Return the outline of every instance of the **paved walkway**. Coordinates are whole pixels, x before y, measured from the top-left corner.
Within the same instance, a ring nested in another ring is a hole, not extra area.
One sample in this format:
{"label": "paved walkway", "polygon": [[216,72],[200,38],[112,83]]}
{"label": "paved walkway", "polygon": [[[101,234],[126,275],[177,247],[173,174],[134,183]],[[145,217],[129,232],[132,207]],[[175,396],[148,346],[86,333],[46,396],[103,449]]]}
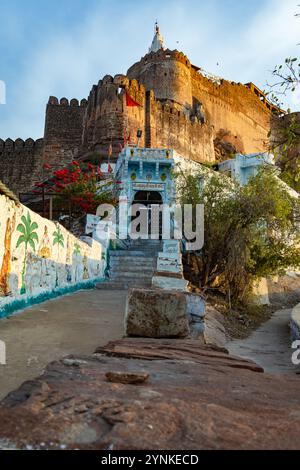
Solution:
{"label": "paved walkway", "polygon": [[109,291],[89,290],[76,293],[37,305],[5,320],[0,320],[0,339],[6,342],[7,354],[7,366],[0,366],[0,399],[4,398],[9,392],[19,387],[23,382],[34,378],[41,373],[48,363],[70,354],[91,354],[98,346],[107,344],[108,341],[121,338],[123,334],[123,321],[127,291]]}
{"label": "paved walkway", "polygon": [[274,374],[283,374],[294,375],[300,372],[300,366],[293,366],[291,358],[294,351],[291,347],[290,331],[289,326],[291,311],[290,309],[284,309],[276,312],[271,319],[255,331],[246,340],[235,340],[229,343],[227,347],[232,354],[248,358],[253,360],[264,368],[266,372]]}

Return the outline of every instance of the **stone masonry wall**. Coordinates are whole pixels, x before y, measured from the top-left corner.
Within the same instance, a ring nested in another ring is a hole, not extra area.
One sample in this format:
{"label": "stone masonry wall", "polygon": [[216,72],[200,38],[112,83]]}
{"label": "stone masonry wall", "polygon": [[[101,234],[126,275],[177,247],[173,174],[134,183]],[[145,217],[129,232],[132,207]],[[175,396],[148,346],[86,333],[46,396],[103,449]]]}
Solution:
{"label": "stone masonry wall", "polygon": [[[193,66],[185,55],[179,51],[161,50],[156,53],[149,53],[127,71],[130,79],[136,79],[145,86],[147,92],[153,91],[156,98],[163,103],[169,100],[173,102],[173,108],[184,113],[192,119],[196,117],[214,128],[213,138],[218,141],[218,145],[222,147],[222,138],[226,135],[226,145],[229,138],[231,146],[239,152],[244,152],[248,153],[265,151],[270,127],[271,111],[266,101],[262,101],[255,93],[254,87],[244,85],[223,80],[216,80],[207,78],[199,72],[198,68]],[[188,141],[197,136],[196,128],[191,126]],[[189,144],[184,145],[186,152],[190,155]],[[199,139],[203,138],[203,128],[199,135]]]}
{"label": "stone masonry wall", "polygon": [[213,162],[215,158],[213,141],[214,133],[213,127],[208,124],[201,123],[196,117],[192,120],[183,112],[176,109],[171,101],[163,103],[163,104],[152,96],[150,112],[151,118],[151,131],[150,146],[152,147],[165,148],[173,148],[180,154],[197,162]]}
{"label": "stone masonry wall", "polygon": [[29,192],[35,183],[40,181],[43,157],[43,148],[44,140],[40,139],[36,141],[29,139],[25,141],[18,139],[15,141],[8,139],[4,141],[0,139],[0,179],[18,196],[19,192]]}
{"label": "stone masonry wall", "polygon": [[[124,136],[130,137],[132,143],[137,143],[136,136],[138,128],[144,131],[145,123],[145,91],[144,87],[140,86],[136,80],[129,81],[125,75],[116,75],[114,78],[108,75],[96,85],[93,86],[88,101],[88,105],[84,125],[84,134],[83,141],[84,149],[88,152],[96,151],[103,159],[107,158],[110,145],[112,145],[113,151],[113,157],[116,158],[120,150],[120,145],[124,144]],[[126,89],[129,95],[139,103],[140,107],[126,107]],[[140,146],[144,146],[144,139],[145,133],[143,133],[143,137],[140,142]]]}
{"label": "stone masonry wall", "polygon": [[192,89],[190,72],[191,66],[190,62],[186,56],[181,52],[168,50],[161,50],[155,53],[151,53],[142,58],[141,61],[135,64],[128,70],[127,74],[130,79],[136,79],[145,86],[147,91],[153,90],[157,99],[162,100],[170,100],[182,107],[187,109],[191,109],[193,105]]}
{"label": "stone masonry wall", "polygon": [[87,104],[87,100],[83,100],[79,103],[77,99],[73,99],[69,102],[66,98],[62,98],[59,102],[56,97],[50,97],[46,111],[46,116],[44,140],[44,146],[43,157],[44,163],[47,163],[58,169],[64,167],[73,160],[78,158],[82,151],[83,122]]}
{"label": "stone masonry wall", "polygon": [[247,153],[261,152],[266,151],[266,147],[271,124],[270,122],[272,114],[266,105],[248,88],[244,85],[223,80],[218,84],[191,69],[193,95],[203,106],[207,121],[214,126],[216,137],[221,130],[229,131],[239,143],[239,151]]}

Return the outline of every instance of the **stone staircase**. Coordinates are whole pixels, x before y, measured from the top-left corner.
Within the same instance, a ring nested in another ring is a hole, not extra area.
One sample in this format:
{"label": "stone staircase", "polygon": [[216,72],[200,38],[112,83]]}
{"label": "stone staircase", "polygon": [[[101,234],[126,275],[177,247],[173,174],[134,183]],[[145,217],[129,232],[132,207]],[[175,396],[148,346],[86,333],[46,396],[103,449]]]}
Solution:
{"label": "stone staircase", "polygon": [[111,289],[120,290],[135,287],[142,287],[144,288],[151,287],[152,283],[152,278],[156,270],[158,253],[162,250],[162,242],[157,240],[137,240],[128,242],[127,249],[119,250],[109,250],[109,276],[106,281],[98,284],[96,288],[103,290]]}

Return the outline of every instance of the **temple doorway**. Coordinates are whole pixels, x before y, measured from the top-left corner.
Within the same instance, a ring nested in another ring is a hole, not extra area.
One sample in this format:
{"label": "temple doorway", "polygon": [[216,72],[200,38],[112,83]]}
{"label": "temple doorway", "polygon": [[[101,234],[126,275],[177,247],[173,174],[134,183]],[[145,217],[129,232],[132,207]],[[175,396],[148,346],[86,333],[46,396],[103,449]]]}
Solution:
{"label": "temple doorway", "polygon": [[162,212],[160,211],[160,207],[163,203],[162,195],[156,191],[138,191],[135,195],[133,202],[133,204],[141,206],[140,211],[140,215],[142,214],[142,210],[146,212],[145,217],[147,221],[144,227],[140,227],[140,238],[147,239],[162,239]]}

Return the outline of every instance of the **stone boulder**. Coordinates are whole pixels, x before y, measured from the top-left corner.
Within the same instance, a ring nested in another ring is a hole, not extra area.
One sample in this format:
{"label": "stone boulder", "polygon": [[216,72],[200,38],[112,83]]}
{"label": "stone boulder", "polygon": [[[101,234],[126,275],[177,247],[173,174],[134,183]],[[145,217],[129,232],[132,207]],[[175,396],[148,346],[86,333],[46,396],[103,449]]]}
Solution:
{"label": "stone boulder", "polygon": [[125,320],[125,330],[127,336],[151,338],[183,338],[189,336],[190,332],[189,325],[189,317],[187,311],[187,306],[186,295],[182,292],[168,291],[157,289],[133,289],[129,291],[127,300]]}

